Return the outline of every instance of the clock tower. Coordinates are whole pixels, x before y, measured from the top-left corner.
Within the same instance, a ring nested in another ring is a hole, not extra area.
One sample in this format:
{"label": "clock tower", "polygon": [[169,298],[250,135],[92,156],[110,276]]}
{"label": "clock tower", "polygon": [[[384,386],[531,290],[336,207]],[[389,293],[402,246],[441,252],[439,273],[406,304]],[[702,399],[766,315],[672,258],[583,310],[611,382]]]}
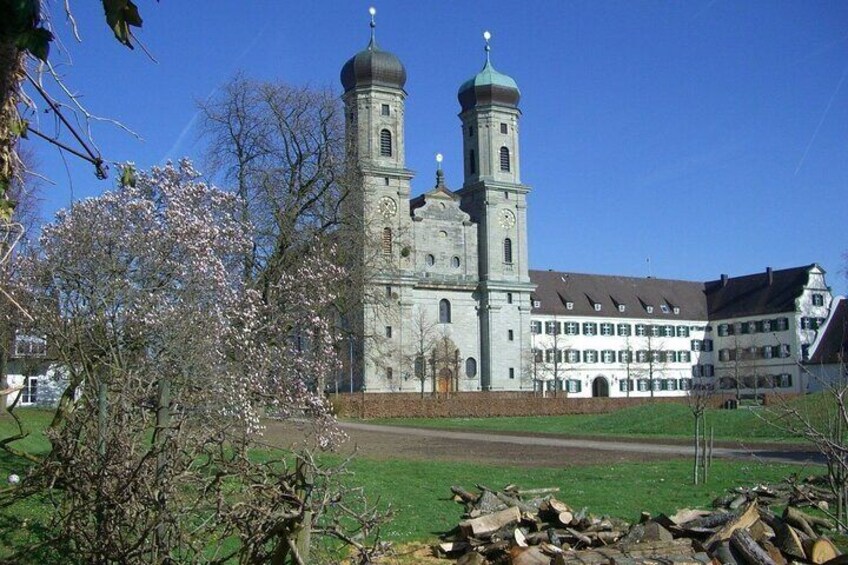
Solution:
{"label": "clock tower", "polygon": [[478,225],[480,293],[481,370],[483,388],[495,389],[517,389],[522,376],[529,370],[529,361],[523,353],[529,340],[531,283],[529,277],[526,198],[531,188],[521,183],[519,142],[520,94],[517,84],[512,78],[495,70],[491,62],[489,42],[490,34],[485,32],[486,58],[483,70],[460,86],[458,95],[462,128],[464,167],[464,184],[461,192],[463,207]]}

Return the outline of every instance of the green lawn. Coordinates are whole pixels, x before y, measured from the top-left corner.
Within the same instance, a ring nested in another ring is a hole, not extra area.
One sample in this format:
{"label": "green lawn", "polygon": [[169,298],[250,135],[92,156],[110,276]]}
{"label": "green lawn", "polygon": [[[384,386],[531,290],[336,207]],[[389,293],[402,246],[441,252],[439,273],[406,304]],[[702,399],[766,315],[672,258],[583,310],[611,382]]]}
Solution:
{"label": "green lawn", "polygon": [[395,520],[385,528],[384,537],[394,541],[426,540],[455,526],[461,517],[462,506],[451,500],[450,486],[456,484],[472,489],[479,482],[496,489],[511,483],[527,488],[556,486],[562,490],[557,497],[575,507],[586,507],[597,515],[607,514],[635,522],[641,511],[672,513],[680,507],[708,507],[711,501],[729,487],[779,481],[794,472],[813,473],[813,469],[787,465],[767,465],[717,460],[713,464],[709,485],[696,487],[691,485],[691,463],[687,461],[670,461],[646,464],[626,464],[580,467],[566,469],[487,466],[477,464],[394,460],[390,461],[377,461],[360,458],[353,461],[349,469],[355,473],[353,480],[396,510]]}
{"label": "green lawn", "polygon": [[[393,425],[436,428],[541,433],[567,435],[668,438],[692,438],[695,421],[690,410],[686,405],[664,403],[637,406],[606,414],[554,416],[474,418],[450,418],[428,419],[415,418],[375,420],[374,423]],[[775,420],[774,409],[756,407],[733,410],[707,410],[707,426],[713,426],[716,440],[737,441],[799,441],[778,426],[768,423]],[[803,401],[804,406],[815,406],[813,399]]]}
{"label": "green lawn", "polygon": [[[812,473],[820,470],[788,465],[762,464],[716,460],[713,466],[709,486],[690,486],[691,462],[682,460],[642,464],[620,464],[563,469],[555,468],[487,466],[478,464],[434,461],[426,462],[396,459],[385,461],[359,457],[350,463],[350,484],[364,487],[369,497],[395,509],[395,519],[384,529],[384,537],[392,541],[433,540],[438,533],[451,529],[460,518],[462,507],[450,500],[450,486],[456,484],[472,489],[477,482],[497,489],[512,482],[526,488],[555,486],[561,489],[559,498],[576,507],[587,507],[595,514],[608,514],[632,521],[643,511],[671,513],[682,507],[705,506],[729,487],[779,480],[792,473]],[[26,543],[26,528],[34,528],[45,518],[46,505],[28,503],[0,510],[0,529],[8,532],[0,536],[0,558],[4,552],[2,546],[9,543]],[[34,410],[19,411],[36,431],[26,442],[36,452],[44,452],[49,444],[38,431],[49,423],[49,413]],[[25,473],[25,465],[0,451],[0,477],[4,480],[9,472]],[[0,437],[6,437],[12,429],[10,420],[4,416],[0,418]]]}

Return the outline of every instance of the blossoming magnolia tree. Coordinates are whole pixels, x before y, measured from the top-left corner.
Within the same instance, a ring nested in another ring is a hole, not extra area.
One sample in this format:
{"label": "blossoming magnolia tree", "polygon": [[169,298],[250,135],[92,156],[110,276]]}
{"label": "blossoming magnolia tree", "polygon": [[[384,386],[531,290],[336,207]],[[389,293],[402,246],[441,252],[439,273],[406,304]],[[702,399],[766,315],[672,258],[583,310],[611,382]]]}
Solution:
{"label": "blossoming magnolia tree", "polygon": [[[248,226],[235,219],[236,197],[202,183],[188,161],[138,175],[133,184],[74,205],[43,230],[40,254],[27,260],[21,273],[31,288],[35,328],[53,346],[68,383],[49,431],[53,450],[23,482],[18,494],[57,492],[52,523],[43,543],[52,550],[90,562],[222,561],[304,563],[309,550],[308,530],[352,543],[366,556],[374,550],[359,539],[380,521],[372,509],[354,513],[352,505],[333,505],[340,499],[327,474],[306,454],[260,462],[248,453],[262,433],[260,418],[269,408],[278,414],[305,416],[314,421],[319,445],[331,445],[338,435],[321,393],[322,380],[337,369],[336,346],[327,309],[345,272],[331,263],[332,248],[307,253],[260,297],[243,277],[243,260],[252,247]],[[344,521],[327,514],[333,507],[358,518],[353,532],[339,527]]]}

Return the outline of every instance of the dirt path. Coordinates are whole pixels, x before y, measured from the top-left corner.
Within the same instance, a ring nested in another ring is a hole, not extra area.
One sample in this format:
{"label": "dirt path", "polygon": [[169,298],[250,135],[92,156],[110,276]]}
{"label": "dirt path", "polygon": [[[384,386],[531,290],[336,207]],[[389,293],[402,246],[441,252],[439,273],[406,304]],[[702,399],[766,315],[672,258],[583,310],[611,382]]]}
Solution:
{"label": "dirt path", "polygon": [[[403,459],[460,461],[507,465],[543,467],[563,467],[606,463],[655,461],[692,456],[692,446],[643,441],[621,441],[597,439],[525,435],[496,432],[473,432],[378,425],[359,422],[341,422],[342,427],[351,438],[341,449],[346,453],[356,450],[362,456],[378,459],[399,458]],[[786,463],[807,463],[816,461],[816,454],[790,446],[771,445],[750,447],[744,446],[733,447],[726,444],[713,450],[716,457]],[[265,437],[276,445],[287,446],[304,439],[304,432],[290,423],[269,422]]]}

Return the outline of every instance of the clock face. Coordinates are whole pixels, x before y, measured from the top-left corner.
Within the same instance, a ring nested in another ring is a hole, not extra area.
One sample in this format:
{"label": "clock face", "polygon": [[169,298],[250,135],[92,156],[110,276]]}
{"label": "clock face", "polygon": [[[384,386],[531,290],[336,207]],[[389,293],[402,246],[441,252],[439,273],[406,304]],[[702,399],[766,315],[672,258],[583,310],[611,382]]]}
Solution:
{"label": "clock face", "polygon": [[516,220],[514,214],[509,210],[504,210],[500,213],[500,217],[499,219],[501,227],[506,229],[510,228],[515,225]]}
{"label": "clock face", "polygon": [[390,218],[397,213],[397,205],[394,200],[389,197],[383,197],[380,201],[378,207],[379,213],[385,218]]}

